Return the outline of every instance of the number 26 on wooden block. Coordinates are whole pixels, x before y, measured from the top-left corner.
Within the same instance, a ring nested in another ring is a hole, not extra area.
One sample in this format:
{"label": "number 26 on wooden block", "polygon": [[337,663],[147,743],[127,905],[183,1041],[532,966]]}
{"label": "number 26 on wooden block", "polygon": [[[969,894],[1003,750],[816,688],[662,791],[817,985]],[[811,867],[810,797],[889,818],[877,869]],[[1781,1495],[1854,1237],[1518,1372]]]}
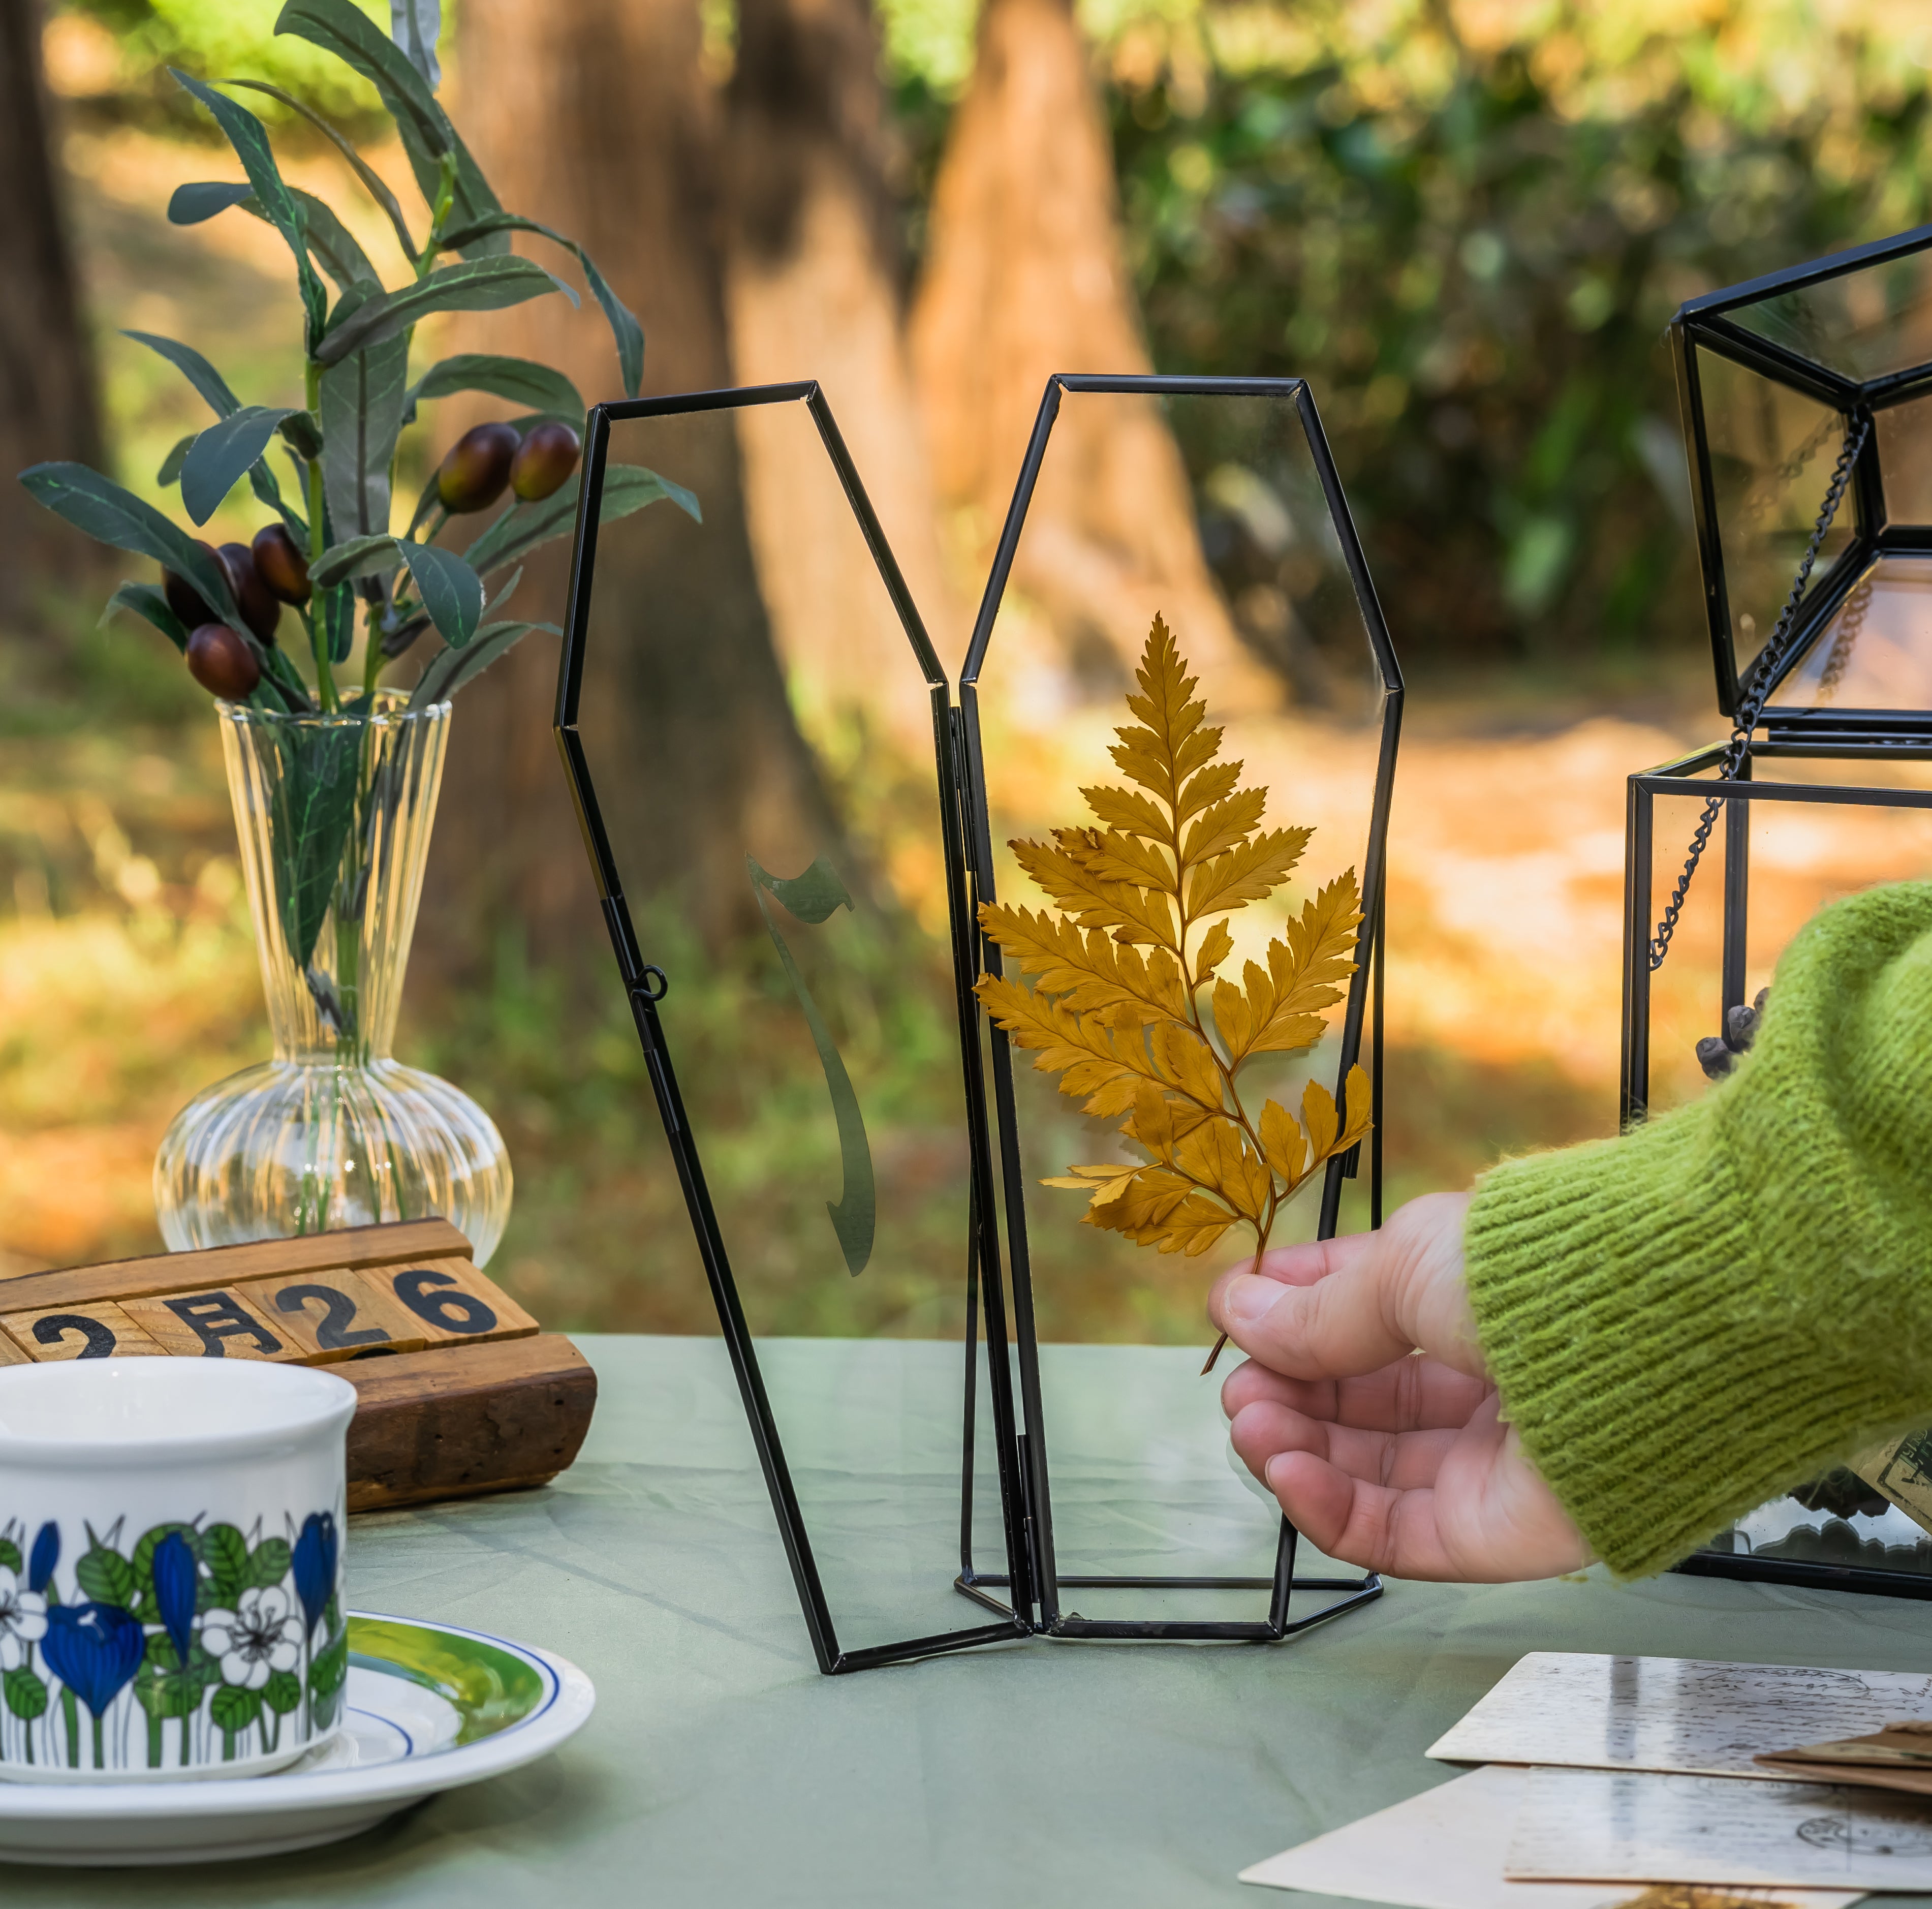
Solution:
{"label": "number 26 on wooden block", "polygon": [[0,1314],[0,1364],[159,1354],[314,1364],[524,1337],[538,1331],[536,1320],[464,1258],[443,1258],[399,1265],[287,1274],[199,1289],[73,1302],[66,1306]]}

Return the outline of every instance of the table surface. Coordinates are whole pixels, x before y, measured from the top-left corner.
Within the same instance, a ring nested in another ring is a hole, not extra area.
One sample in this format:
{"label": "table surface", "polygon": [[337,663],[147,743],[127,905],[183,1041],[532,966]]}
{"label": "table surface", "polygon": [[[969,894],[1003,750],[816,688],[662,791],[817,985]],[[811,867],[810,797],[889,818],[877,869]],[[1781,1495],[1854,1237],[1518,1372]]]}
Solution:
{"label": "table surface", "polygon": [[[1448,1778],[1423,1750],[1526,1651],[1556,1649],[1922,1670],[1932,1667],[1932,1604],[1671,1576],[1619,1587],[1600,1573],[1528,1586],[1464,1587],[1393,1583],[1381,1601],[1280,1646],[1024,1642],[828,1679],[818,1673],[722,1346],[708,1340],[584,1336],[602,1395],[579,1463],[548,1489],[353,1520],[348,1553],[353,1605],[495,1630],[561,1651],[595,1680],[598,1712],[570,1745],[522,1772],[445,1796],[346,1844],[274,1859],[139,1872],[0,1868],[6,1900],[38,1905],[530,1905],[709,1909],[1022,1905],[1175,1909],[1279,1899],[1235,1882],[1243,1865]],[[867,1529],[868,1595],[958,1626],[974,1610],[950,1591],[944,1539],[857,1450],[940,1485],[958,1440],[960,1353],[930,1343],[791,1341],[770,1349],[772,1388],[837,1599],[842,1532]],[[1160,1348],[1061,1347],[1044,1355],[1061,1547],[1130,1563],[1188,1542],[1266,1544],[1265,1517],[1228,1475],[1212,1385],[1195,1379],[1198,1353]]]}

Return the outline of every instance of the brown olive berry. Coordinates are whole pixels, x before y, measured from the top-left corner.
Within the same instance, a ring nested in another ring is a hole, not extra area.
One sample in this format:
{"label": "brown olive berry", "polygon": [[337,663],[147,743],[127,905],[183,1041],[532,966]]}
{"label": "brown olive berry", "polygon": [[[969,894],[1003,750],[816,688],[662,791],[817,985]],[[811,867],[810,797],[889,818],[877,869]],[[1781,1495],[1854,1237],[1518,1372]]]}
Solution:
{"label": "brown olive berry", "polygon": [[[215,620],[217,612],[186,579],[166,569],[163,573],[164,593],[169,606],[183,625],[190,630]],[[211,558],[220,561],[213,546],[198,539],[196,545]]]}
{"label": "brown olive berry", "polygon": [[508,480],[511,464],[520,445],[516,431],[506,422],[493,422],[476,426],[464,434],[446,456],[437,471],[437,494],[444,509],[453,515],[470,513],[486,509],[501,495]]}
{"label": "brown olive berry", "polygon": [[231,593],[244,625],[264,644],[272,644],[283,605],[258,573],[249,545],[233,542],[220,546],[217,554],[226,574]]}
{"label": "brown olive berry", "polygon": [[194,629],[185,650],[188,668],[197,682],[214,695],[232,701],[243,701],[251,694],[260,679],[260,668],[244,637],[226,624],[209,622]]}
{"label": "brown olive berry", "polygon": [[548,497],[560,488],[574,470],[580,451],[580,440],[576,431],[560,422],[545,422],[534,427],[524,439],[510,467],[510,486],[514,495],[521,500],[534,501]]}
{"label": "brown olive berry", "polygon": [[265,527],[254,537],[251,548],[255,569],[265,584],[282,602],[298,605],[308,602],[311,593],[307,561],[284,524],[276,521]]}

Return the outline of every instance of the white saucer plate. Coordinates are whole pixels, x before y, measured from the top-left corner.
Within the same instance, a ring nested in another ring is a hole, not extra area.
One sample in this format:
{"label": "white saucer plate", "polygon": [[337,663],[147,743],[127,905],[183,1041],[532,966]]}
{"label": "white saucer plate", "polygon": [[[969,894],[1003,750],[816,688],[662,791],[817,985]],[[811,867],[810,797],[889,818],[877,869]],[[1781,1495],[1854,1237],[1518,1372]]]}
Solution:
{"label": "white saucer plate", "polygon": [[568,1661],[548,1652],[463,1627],[351,1612],[345,1730],[287,1770],[251,1778],[117,1786],[0,1783],[0,1861],[75,1866],[132,1866],[232,1859],[307,1848],[352,1835],[432,1795],[518,1769],[548,1754],[574,1734],[590,1717],[596,1701],[590,1680]]}

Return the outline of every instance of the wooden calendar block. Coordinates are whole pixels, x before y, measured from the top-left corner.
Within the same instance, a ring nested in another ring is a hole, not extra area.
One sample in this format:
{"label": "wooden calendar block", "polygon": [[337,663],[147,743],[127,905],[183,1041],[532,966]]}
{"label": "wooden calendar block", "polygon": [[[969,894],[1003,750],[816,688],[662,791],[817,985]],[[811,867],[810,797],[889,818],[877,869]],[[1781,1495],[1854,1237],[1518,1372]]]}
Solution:
{"label": "wooden calendar block", "polygon": [[416,1322],[427,1346],[434,1348],[529,1336],[538,1330],[536,1321],[466,1259],[451,1257],[422,1260],[370,1272],[367,1277],[403,1307]]}
{"label": "wooden calendar block", "polygon": [[164,1349],[118,1306],[110,1301],[94,1301],[69,1307],[0,1315],[0,1327],[28,1361],[45,1362],[112,1356],[154,1355]]}
{"label": "wooden calendar block", "polygon": [[374,1353],[397,1354],[421,1351],[429,1343],[422,1322],[398,1301],[382,1282],[380,1274],[336,1268],[250,1282],[239,1289],[256,1310],[272,1322],[278,1332],[300,1349],[300,1356],[310,1363],[332,1362]]}
{"label": "wooden calendar block", "polygon": [[167,1355],[186,1357],[239,1358],[280,1361],[298,1361],[308,1355],[284,1332],[278,1331],[268,1318],[236,1288],[199,1288],[177,1294],[130,1300],[124,1306],[127,1315]]}
{"label": "wooden calendar block", "polygon": [[348,1507],[354,1511],[541,1484],[573,1462],[587,1430],[596,1399],[596,1374],[566,1338],[542,1333],[532,1317],[473,1265],[464,1235],[443,1220],[434,1219],[34,1274],[0,1281],[0,1366],[50,1359],[160,1354],[330,1364],[359,1394],[348,1435]]}

